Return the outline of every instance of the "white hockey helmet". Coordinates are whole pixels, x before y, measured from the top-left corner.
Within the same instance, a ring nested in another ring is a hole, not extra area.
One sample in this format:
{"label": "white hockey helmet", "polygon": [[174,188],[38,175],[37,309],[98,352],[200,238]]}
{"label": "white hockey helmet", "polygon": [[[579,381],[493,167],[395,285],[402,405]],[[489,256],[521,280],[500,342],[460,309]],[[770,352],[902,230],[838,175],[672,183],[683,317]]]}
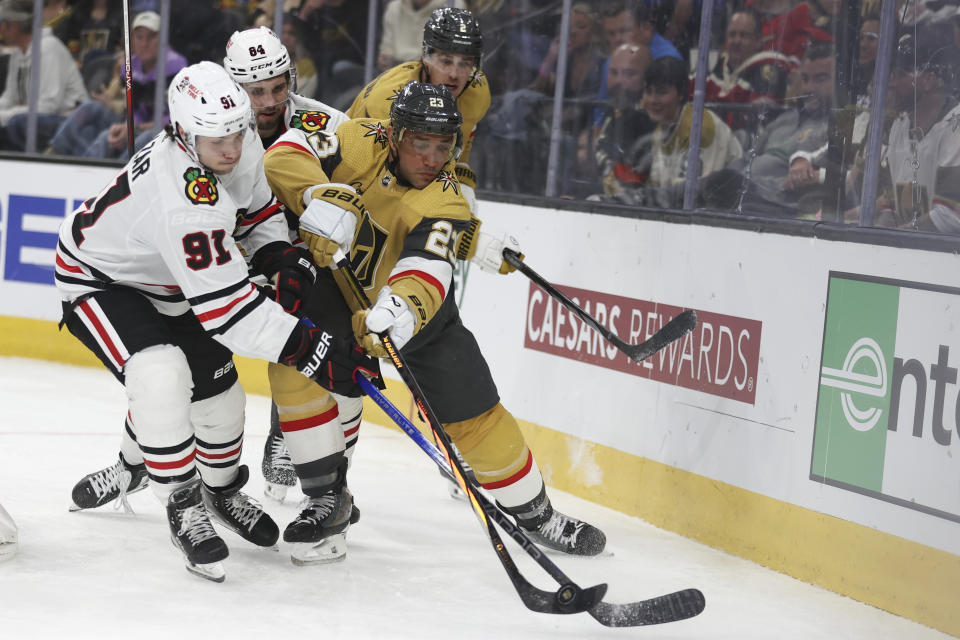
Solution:
{"label": "white hockey helmet", "polygon": [[295,69],[292,65],[289,52],[275,33],[265,26],[233,32],[226,46],[226,55],[224,65],[236,82],[243,84],[255,82],[288,73],[290,81],[290,90],[295,92]]}
{"label": "white hockey helmet", "polygon": [[178,124],[182,130],[180,138],[192,155],[196,157],[196,136],[221,137],[250,129],[254,120],[249,97],[222,67],[212,62],[203,61],[181,69],[172,80],[168,90],[168,105],[171,124],[176,135]]}

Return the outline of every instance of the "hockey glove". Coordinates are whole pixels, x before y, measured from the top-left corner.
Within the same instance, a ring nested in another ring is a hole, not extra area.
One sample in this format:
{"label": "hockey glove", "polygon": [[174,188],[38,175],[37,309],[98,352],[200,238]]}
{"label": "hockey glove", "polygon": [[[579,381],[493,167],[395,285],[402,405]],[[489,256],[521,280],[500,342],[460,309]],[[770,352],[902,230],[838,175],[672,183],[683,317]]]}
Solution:
{"label": "hockey glove", "polygon": [[503,249],[510,249],[519,254],[521,261],[524,256],[521,252],[518,241],[512,236],[505,234],[502,239],[498,239],[491,235],[483,232],[479,232],[475,241],[476,249],[471,261],[477,264],[484,271],[507,274],[512,272],[516,269],[503,259]]}
{"label": "hockey glove", "polygon": [[[358,219],[353,213],[328,200],[313,198],[300,217],[299,235],[309,249],[317,265],[321,267],[331,266],[334,255],[339,247],[347,255],[349,255]],[[337,193],[357,193],[350,185],[329,185],[337,189],[326,189]]]}
{"label": "hockey glove", "polygon": [[279,362],[296,368],[299,372],[332,392],[349,397],[358,397],[362,395],[362,391],[353,376],[365,374],[375,379],[379,374],[378,363],[364,353],[360,346],[348,339],[335,337],[322,329],[308,327],[302,324],[298,324],[282,350]]}
{"label": "hockey glove", "polygon": [[404,297],[392,293],[388,285],[380,290],[377,301],[371,309],[356,312],[353,317],[353,329],[358,341],[366,353],[378,357],[384,357],[388,355],[376,334],[388,331],[395,348],[400,349],[413,337],[417,323],[409,304]]}
{"label": "hockey glove", "polygon": [[255,254],[251,262],[254,269],[271,279],[274,284],[271,297],[288,313],[298,315],[302,311],[316,278],[316,270],[307,252],[282,243],[273,243],[264,247]]}

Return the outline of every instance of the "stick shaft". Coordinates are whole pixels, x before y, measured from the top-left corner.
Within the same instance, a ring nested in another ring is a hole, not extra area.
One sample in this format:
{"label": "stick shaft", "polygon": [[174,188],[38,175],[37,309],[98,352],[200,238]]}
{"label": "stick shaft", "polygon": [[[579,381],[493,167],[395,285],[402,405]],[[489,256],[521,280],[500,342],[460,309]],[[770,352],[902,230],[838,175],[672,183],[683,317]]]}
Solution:
{"label": "stick shaft", "polygon": [[124,56],[126,107],[127,137],[128,158],[132,158],[134,150],[134,134],[133,111],[132,82],[132,70],[130,36],[130,23],[129,0],[123,0],[124,36]]}

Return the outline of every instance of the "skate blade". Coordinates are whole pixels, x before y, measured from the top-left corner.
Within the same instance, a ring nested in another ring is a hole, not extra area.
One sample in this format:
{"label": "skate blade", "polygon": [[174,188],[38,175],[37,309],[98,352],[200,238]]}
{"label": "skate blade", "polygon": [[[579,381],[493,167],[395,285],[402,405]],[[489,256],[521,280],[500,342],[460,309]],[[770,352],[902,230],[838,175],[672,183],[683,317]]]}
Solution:
{"label": "skate blade", "polygon": [[284,502],[288,487],[284,485],[268,482],[266,482],[264,486],[264,496],[273,501],[280,503]]}
{"label": "skate blade", "polygon": [[345,533],[332,535],[316,543],[292,543],[291,560],[294,565],[301,566],[320,564],[328,564],[343,561],[346,555],[346,538]]}
{"label": "skate blade", "polygon": [[18,547],[17,542],[11,542],[0,542],[0,562],[12,558],[16,554]]}
{"label": "skate blade", "polygon": [[185,565],[187,571],[202,578],[215,582],[220,583],[224,582],[225,578],[225,572],[221,562],[216,562],[205,564],[195,564],[186,560]]}

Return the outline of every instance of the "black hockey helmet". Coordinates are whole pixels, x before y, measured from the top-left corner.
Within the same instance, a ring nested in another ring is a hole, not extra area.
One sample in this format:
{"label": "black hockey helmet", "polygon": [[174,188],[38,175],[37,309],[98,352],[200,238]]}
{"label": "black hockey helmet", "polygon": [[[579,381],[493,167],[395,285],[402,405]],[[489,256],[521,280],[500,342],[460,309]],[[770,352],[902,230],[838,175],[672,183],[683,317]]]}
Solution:
{"label": "black hockey helmet", "polygon": [[408,130],[434,134],[456,134],[460,132],[462,118],[455,100],[447,87],[412,81],[401,89],[390,110],[391,123],[394,129]]}
{"label": "black hockey helmet", "polygon": [[446,86],[411,81],[401,89],[390,110],[390,118],[394,140],[398,145],[405,130],[431,134],[456,135],[453,157],[458,158],[462,145],[461,131],[462,117],[454,97]]}
{"label": "black hockey helmet", "polygon": [[479,24],[471,12],[464,9],[448,7],[442,7],[434,10],[424,27],[423,40],[423,48],[425,57],[435,50],[440,50],[475,57],[479,68],[483,50],[483,39]]}

